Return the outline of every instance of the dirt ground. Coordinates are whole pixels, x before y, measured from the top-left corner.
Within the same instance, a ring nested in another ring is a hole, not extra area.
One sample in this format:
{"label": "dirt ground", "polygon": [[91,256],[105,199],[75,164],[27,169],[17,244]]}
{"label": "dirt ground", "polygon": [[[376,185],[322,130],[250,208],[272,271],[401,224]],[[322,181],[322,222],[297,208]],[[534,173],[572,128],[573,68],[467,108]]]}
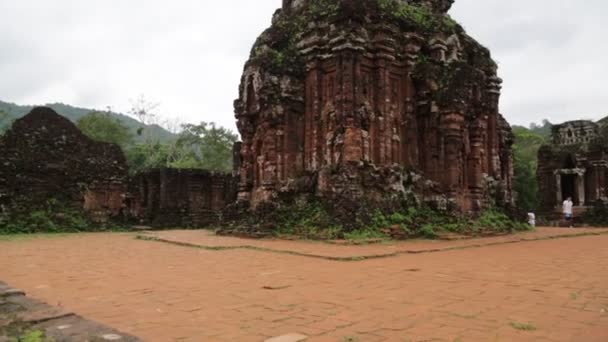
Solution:
{"label": "dirt ground", "polygon": [[136,239],[134,234],[91,234],[0,240],[0,279],[36,298],[149,341],[259,341],[292,333],[308,336],[307,341],[460,341],[608,341],[608,235],[602,230],[588,231],[595,235],[554,238],[566,234],[578,234],[587,232],[539,228],[538,232],[511,237],[439,242],[412,242],[366,246],[336,246],[319,243],[283,241],[253,241],[213,236],[201,231],[163,232],[147,236],[166,242]]}

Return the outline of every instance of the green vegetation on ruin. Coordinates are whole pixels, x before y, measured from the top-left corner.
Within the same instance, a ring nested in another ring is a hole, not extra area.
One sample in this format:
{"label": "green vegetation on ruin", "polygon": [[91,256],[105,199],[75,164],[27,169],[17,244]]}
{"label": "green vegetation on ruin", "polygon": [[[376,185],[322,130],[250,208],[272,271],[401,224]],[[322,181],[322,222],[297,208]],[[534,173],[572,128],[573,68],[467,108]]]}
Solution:
{"label": "green vegetation on ruin", "polygon": [[435,239],[441,235],[450,233],[473,236],[509,233],[533,229],[526,224],[512,220],[508,215],[497,209],[488,209],[476,218],[472,218],[456,215],[443,211],[434,210],[425,206],[411,207],[402,211],[384,212],[377,208],[367,217],[353,215],[353,220],[358,221],[353,226],[347,227],[339,223],[329,208],[316,201],[302,205],[294,205],[277,208],[272,219],[275,235],[280,237],[297,236],[305,239],[322,240],[344,239],[349,240],[374,240],[420,238]]}
{"label": "green vegetation on ruin", "polygon": [[79,208],[75,208],[65,205],[63,201],[55,199],[50,199],[41,204],[33,204],[28,208],[23,208],[19,210],[10,211],[10,214],[0,214],[0,235],[26,234],[45,233],[68,233],[87,232],[110,231],[126,231],[125,227],[115,223],[99,224],[92,222],[90,218]]}
{"label": "green vegetation on ruin", "polygon": [[424,6],[405,3],[398,0],[378,0],[378,7],[382,16],[395,22],[399,23],[402,28],[422,33],[433,33],[440,32],[449,34],[463,31],[462,27],[448,15],[438,14],[433,13],[430,9]]}
{"label": "green vegetation on ruin", "polygon": [[11,338],[10,337],[9,342],[51,342],[55,340],[53,340],[49,338],[46,338],[44,332],[43,332],[39,330],[29,330],[24,332],[20,336]]}
{"label": "green vegetation on ruin", "polygon": [[[300,77],[304,76],[304,63],[299,54],[297,43],[312,23],[337,22],[346,17],[353,21],[364,21],[366,17],[375,17],[388,23],[392,23],[404,31],[416,33],[420,35],[429,37],[438,33],[447,36],[454,34],[464,35],[464,29],[447,14],[434,13],[428,8],[422,5],[410,4],[397,0],[366,0],[351,2],[345,2],[337,0],[310,0],[302,10],[291,13],[280,13],[271,27],[264,32],[256,42],[251,51],[250,62],[273,74]],[[488,50],[471,39],[464,42],[467,58],[472,65],[488,65],[496,69],[496,64],[491,59]]]}
{"label": "green vegetation on ruin", "polygon": [[469,98],[469,84],[484,84],[486,76],[482,70],[482,65],[476,67],[468,61],[455,61],[447,65],[442,64],[430,59],[426,56],[422,55],[417,60],[412,77],[422,85],[427,80],[431,80],[435,83],[437,87],[436,91],[432,92],[434,101],[438,104],[443,107],[453,106],[458,100]]}
{"label": "green vegetation on ruin", "polygon": [[13,342],[57,342],[54,338],[46,336],[45,332],[41,330],[32,328],[32,324],[19,319],[15,319],[14,311],[23,311],[24,309],[22,306],[18,305],[12,308],[10,304],[3,305],[0,302],[0,315],[4,315],[4,318],[8,318],[8,321],[4,324],[0,326],[0,341]]}

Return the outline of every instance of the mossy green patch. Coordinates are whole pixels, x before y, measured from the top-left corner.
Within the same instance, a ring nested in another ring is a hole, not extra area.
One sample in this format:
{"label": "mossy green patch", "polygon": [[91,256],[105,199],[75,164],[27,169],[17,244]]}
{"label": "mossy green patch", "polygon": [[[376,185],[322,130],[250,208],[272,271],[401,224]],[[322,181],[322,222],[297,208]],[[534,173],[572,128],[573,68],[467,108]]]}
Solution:
{"label": "mossy green patch", "polygon": [[378,0],[378,6],[383,17],[396,22],[404,29],[422,33],[435,33],[440,32],[449,34],[454,33],[458,30],[462,31],[462,29],[450,16],[440,13],[433,13],[427,6],[418,5],[407,3],[397,0]]}
{"label": "mossy green patch", "polygon": [[54,199],[49,199],[44,203],[31,208],[22,208],[18,210],[10,211],[10,214],[0,214],[0,235],[28,234],[41,233],[68,233],[98,231],[125,231],[126,227],[116,223],[97,224],[91,221],[82,209],[66,205],[61,201]]}
{"label": "mossy green patch", "polygon": [[506,214],[497,209],[489,209],[484,211],[478,216],[473,218],[448,212],[434,210],[425,206],[411,206],[398,210],[386,210],[374,209],[369,216],[359,216],[356,223],[348,227],[340,223],[338,219],[333,215],[331,206],[325,205],[318,201],[314,201],[301,205],[285,205],[274,209],[272,220],[275,235],[279,237],[296,236],[306,239],[323,240],[344,239],[354,241],[365,241],[369,240],[380,241],[395,238],[422,238],[433,239],[444,233],[455,233],[465,235],[476,235],[508,233],[531,230],[530,226],[522,222],[518,222],[512,219]]}

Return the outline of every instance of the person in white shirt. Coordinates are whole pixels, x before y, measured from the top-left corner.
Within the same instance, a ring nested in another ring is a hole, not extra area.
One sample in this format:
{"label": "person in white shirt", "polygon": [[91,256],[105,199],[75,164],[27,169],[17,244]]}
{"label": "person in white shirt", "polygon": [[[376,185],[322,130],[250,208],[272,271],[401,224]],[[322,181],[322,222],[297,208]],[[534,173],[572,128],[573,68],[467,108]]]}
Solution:
{"label": "person in white shirt", "polygon": [[536,215],[534,213],[530,212],[529,214],[528,212],[528,224],[532,227],[536,227]]}
{"label": "person in white shirt", "polygon": [[569,197],[563,203],[563,211],[564,217],[570,228],[573,228],[573,204],[572,199],[573,198]]}

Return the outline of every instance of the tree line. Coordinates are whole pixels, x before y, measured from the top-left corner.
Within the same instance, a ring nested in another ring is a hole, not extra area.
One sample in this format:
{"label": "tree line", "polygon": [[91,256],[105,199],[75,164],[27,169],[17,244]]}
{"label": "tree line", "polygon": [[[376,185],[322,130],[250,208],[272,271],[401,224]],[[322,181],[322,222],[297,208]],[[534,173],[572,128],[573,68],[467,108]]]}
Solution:
{"label": "tree line", "polygon": [[174,138],[163,142],[152,134],[150,127],[158,126],[159,116],[155,111],[158,105],[150,103],[141,98],[134,103],[129,114],[137,119],[142,125],[135,134],[120,120],[112,116],[110,112],[94,111],[81,118],[77,122],[77,126],[84,134],[97,141],[112,143],[119,145],[125,153],[131,174],[157,168],[178,168],[205,169],[215,171],[228,172],[232,171],[233,155],[233,144],[238,141],[238,136],[230,130],[219,126],[212,122],[202,122],[198,124],[179,124],[175,122],[165,121],[165,128],[175,134]]}
{"label": "tree line", "polygon": [[537,178],[538,156],[538,151],[541,146],[549,142],[551,133],[552,124],[547,120],[543,120],[541,125],[532,123],[529,128],[518,126],[513,126],[513,132],[515,136],[515,143],[513,147],[514,161],[514,188],[516,195],[516,204],[518,208],[527,211],[535,211],[539,208],[540,202],[540,198],[538,193],[539,189]]}

